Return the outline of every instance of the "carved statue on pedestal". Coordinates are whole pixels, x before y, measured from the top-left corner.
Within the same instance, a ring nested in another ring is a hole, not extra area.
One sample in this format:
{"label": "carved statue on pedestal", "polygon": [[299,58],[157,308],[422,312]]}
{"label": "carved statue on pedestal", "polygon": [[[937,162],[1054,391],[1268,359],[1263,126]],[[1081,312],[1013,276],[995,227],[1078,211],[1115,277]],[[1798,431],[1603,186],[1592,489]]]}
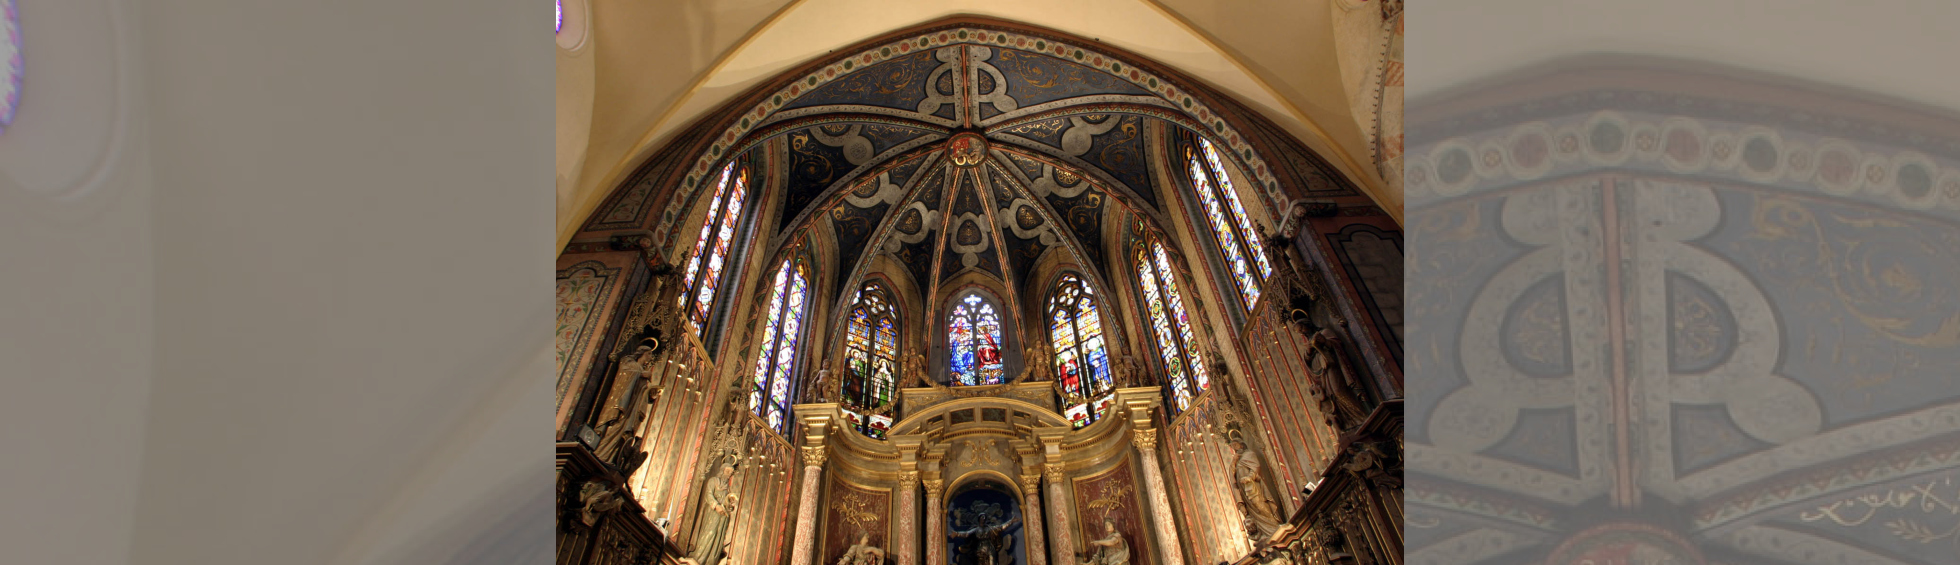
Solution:
{"label": "carved statue on pedestal", "polygon": [[1081,564],[1085,565],[1130,565],[1130,549],[1128,544],[1116,527],[1113,520],[1105,518],[1103,522],[1105,529],[1105,534],[1104,538],[1088,541],[1089,545],[1095,548]]}
{"label": "carved statue on pedestal", "polygon": [[1234,472],[1234,480],[1249,534],[1257,542],[1264,542],[1283,530],[1285,519],[1281,516],[1279,508],[1271,496],[1262,477],[1263,465],[1260,456],[1241,439],[1233,438],[1230,445],[1238,454]]}
{"label": "carved statue on pedestal", "polygon": [[818,370],[814,379],[810,381],[800,397],[799,403],[816,403],[829,402],[833,400],[832,395],[829,394],[831,370],[826,368]]}
{"label": "carved statue on pedestal", "polygon": [[883,565],[886,554],[884,550],[869,544],[869,534],[861,531],[859,540],[845,551],[842,557],[837,561],[835,565]]}
{"label": "carved statue on pedestal", "polygon": [[728,461],[722,463],[715,473],[707,482],[698,517],[697,533],[690,557],[701,565],[718,565],[726,555],[729,530],[738,508],[739,497],[734,491],[734,478],[735,462]]}
{"label": "carved statue on pedestal", "polygon": [[1322,411],[1336,429],[1344,431],[1358,425],[1367,417],[1368,410],[1363,401],[1362,383],[1348,361],[1342,346],[1344,341],[1332,328],[1322,328],[1308,339],[1307,369],[1310,377],[1310,386],[1319,400]]}
{"label": "carved statue on pedestal", "polygon": [[1150,378],[1143,364],[1137,359],[1130,355],[1122,355],[1116,358],[1113,366],[1118,387],[1127,388],[1133,387],[1150,386]]}
{"label": "carved statue on pedestal", "polygon": [[651,403],[657,399],[658,389],[650,386],[649,368],[653,361],[655,346],[650,343],[641,343],[620,367],[615,378],[610,403],[606,406],[596,430],[601,435],[593,453],[602,461],[617,468],[623,467],[626,460],[630,458],[630,451],[626,448],[637,439],[635,435]]}

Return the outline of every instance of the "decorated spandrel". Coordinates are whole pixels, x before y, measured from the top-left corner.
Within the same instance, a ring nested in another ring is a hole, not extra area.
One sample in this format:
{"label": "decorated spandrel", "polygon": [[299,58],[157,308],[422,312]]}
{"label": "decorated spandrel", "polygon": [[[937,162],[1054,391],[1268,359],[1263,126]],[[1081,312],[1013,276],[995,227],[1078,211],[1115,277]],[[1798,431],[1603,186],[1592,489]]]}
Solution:
{"label": "decorated spandrel", "polygon": [[1261,278],[1272,275],[1272,268],[1263,250],[1263,246],[1254,227],[1241,202],[1229,176],[1226,172],[1219,154],[1208,140],[1200,138],[1200,146],[1221,193],[1226,201],[1253,259],[1259,267]]}

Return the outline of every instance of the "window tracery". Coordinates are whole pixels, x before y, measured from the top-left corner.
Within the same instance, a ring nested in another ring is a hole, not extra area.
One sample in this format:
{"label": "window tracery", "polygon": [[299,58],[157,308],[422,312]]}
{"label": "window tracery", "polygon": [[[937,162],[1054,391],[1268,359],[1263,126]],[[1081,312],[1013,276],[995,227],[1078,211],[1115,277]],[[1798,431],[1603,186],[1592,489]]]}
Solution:
{"label": "window tracery", "polygon": [[1142,292],[1143,310],[1147,315],[1164,365],[1176,409],[1182,411],[1189,407],[1193,398],[1207,388],[1209,383],[1208,371],[1166,251],[1161,243],[1153,237],[1144,245],[1138,245],[1135,254],[1135,265]]}
{"label": "window tracery", "polygon": [[948,349],[951,366],[950,373],[952,382],[963,385],[979,385],[1000,384],[1005,382],[1001,327],[996,309],[993,304],[976,293],[969,293],[956,304],[949,318],[948,331]]}
{"label": "window tracery", "polygon": [[1187,168],[1221,252],[1225,257],[1245,307],[1249,310],[1255,306],[1261,294],[1261,282],[1273,272],[1263,250],[1263,245],[1224,168],[1222,159],[1208,139],[1198,138],[1198,152],[1186,148]]}
{"label": "window tracery", "polygon": [[893,402],[898,370],[898,333],[901,326],[893,299],[881,283],[873,281],[864,285],[858,293],[848,321],[845,337],[845,372],[840,391],[841,400],[855,428],[870,437],[883,438],[893,422],[889,413],[878,413]]}
{"label": "window tracery", "polygon": [[1055,358],[1055,379],[1072,405],[1065,410],[1065,414],[1078,429],[1094,422],[1104,414],[1111,399],[1108,394],[1114,387],[1102,324],[1092,288],[1074,273],[1064,273],[1058,280],[1048,302],[1050,336]]}
{"label": "window tracery", "polygon": [[759,339],[750,404],[751,409],[777,430],[787,432],[790,419],[790,384],[808,295],[806,267],[792,258],[785,261],[774,277],[772,295],[763,331]]}
{"label": "window tracery", "polygon": [[[737,171],[734,163],[723,168],[695,246],[686,263],[683,284],[691,297],[688,313],[698,334],[705,328],[715,300],[717,288],[723,274],[746,196],[748,175],[746,168]],[[734,184],[729,191],[731,178]]]}

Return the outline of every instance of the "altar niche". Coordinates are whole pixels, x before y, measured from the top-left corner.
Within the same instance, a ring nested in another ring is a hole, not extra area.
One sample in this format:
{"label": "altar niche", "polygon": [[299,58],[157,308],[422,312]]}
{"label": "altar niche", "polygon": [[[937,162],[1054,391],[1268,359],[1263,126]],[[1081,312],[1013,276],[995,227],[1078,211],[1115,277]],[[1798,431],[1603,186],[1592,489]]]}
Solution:
{"label": "altar niche", "polygon": [[947,505],[947,548],[950,565],[1025,565],[1025,530],[1018,498],[1013,489],[993,479],[979,479],[956,488]]}

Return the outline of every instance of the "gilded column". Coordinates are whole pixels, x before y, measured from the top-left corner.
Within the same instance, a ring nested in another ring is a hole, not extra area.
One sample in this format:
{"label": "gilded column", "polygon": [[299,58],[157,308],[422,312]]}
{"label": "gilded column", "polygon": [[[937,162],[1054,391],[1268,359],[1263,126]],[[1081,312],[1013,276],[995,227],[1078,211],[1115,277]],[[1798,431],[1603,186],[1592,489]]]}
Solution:
{"label": "gilded column", "polygon": [[926,564],[933,565],[944,563],[944,543],[946,536],[943,530],[943,511],[941,497],[943,490],[943,482],[939,479],[925,479],[923,482],[927,498],[927,547]]}
{"label": "gilded column", "polygon": [[[1022,514],[1024,518],[1023,529],[1027,545],[1026,549],[1029,565],[1046,565],[1046,550],[1044,540],[1044,533],[1041,520],[1042,508],[1039,491],[1041,474],[1037,473],[1020,475],[1020,484],[1024,493],[1024,508]],[[1070,562],[1058,562],[1058,565],[1066,564]]]}
{"label": "gilded column", "polygon": [[1066,509],[1067,495],[1064,483],[1063,466],[1058,463],[1047,463],[1045,467],[1045,475],[1048,488],[1049,503],[1047,507],[1050,519],[1052,562],[1058,565],[1076,564],[1073,531]]}
{"label": "gilded column", "polygon": [[804,477],[791,561],[792,565],[811,565],[814,552],[816,517],[820,487],[819,483],[826,450],[824,446],[803,447]]}
{"label": "gilded column", "polygon": [[919,532],[914,523],[917,513],[917,490],[919,486],[919,471],[905,471],[900,474],[899,487],[899,503],[897,521],[898,526],[894,550],[897,565],[916,565],[916,546]]}
{"label": "gilded column", "polygon": [[1171,509],[1155,453],[1157,429],[1135,429],[1132,438],[1141,458],[1140,465],[1143,469],[1151,507],[1152,520],[1156,528],[1164,565],[1182,565],[1182,555],[1181,546],[1171,518]]}

